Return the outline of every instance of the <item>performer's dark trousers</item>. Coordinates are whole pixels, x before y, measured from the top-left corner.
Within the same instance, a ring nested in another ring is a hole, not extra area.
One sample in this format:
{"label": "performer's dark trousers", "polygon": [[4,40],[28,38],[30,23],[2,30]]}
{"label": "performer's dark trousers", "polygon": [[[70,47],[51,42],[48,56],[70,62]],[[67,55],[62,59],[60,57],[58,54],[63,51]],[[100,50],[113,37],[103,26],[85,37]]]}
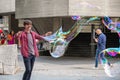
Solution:
{"label": "performer's dark trousers", "polygon": [[23,77],[23,79],[21,80],[30,80],[31,75],[33,68],[35,60],[35,56],[33,55],[29,55],[29,57],[28,58],[24,57],[23,58],[24,63],[25,67],[25,71]]}

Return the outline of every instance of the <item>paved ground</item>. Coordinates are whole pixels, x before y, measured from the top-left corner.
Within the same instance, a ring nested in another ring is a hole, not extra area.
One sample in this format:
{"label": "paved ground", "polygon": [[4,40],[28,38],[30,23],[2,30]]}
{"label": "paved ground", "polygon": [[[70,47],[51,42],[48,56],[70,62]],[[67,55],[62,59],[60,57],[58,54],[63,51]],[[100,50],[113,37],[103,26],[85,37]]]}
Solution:
{"label": "paved ground", "polygon": [[[92,68],[94,64],[94,59],[90,58],[73,57],[64,57],[57,59],[55,59],[49,56],[42,56],[38,58],[37,57],[33,72],[31,79],[32,80],[120,80],[120,77],[111,78],[106,75],[102,67],[103,66],[99,66],[99,69],[97,70],[92,69]],[[23,57],[19,56],[19,64],[21,68],[20,71],[13,75],[0,75],[0,80],[22,80],[22,76],[24,71],[24,67],[23,65],[22,58]]]}

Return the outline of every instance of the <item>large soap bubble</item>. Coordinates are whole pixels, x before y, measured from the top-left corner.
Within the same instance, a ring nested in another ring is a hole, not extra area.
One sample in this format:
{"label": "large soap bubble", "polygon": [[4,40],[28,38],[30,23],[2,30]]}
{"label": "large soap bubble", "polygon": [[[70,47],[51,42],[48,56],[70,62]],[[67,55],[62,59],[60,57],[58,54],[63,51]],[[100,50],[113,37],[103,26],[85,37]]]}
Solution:
{"label": "large soap bubble", "polygon": [[58,39],[54,42],[56,43],[53,43],[51,47],[52,47],[50,51],[51,56],[54,56],[52,57],[57,58],[63,56],[65,51],[67,47],[67,42],[63,39]]}
{"label": "large soap bubble", "polygon": [[88,23],[97,19],[100,19],[97,17],[93,17],[87,18],[81,17],[81,19],[76,21],[76,22],[68,31],[64,32],[62,31],[62,27],[52,35],[44,37],[42,37],[43,39],[49,42],[51,46],[50,45],[50,50],[49,50],[52,57],[57,58],[58,58],[64,55],[65,52],[69,44],[81,31],[84,26],[85,28],[84,24],[88,24]]}
{"label": "large soap bubble", "polygon": [[103,54],[106,56],[102,57],[100,55],[100,60],[102,64],[106,74],[110,77],[114,77],[119,75],[120,73],[120,69],[119,71],[120,65],[120,58],[119,60],[120,52],[120,48],[108,48],[104,50],[99,54]]}

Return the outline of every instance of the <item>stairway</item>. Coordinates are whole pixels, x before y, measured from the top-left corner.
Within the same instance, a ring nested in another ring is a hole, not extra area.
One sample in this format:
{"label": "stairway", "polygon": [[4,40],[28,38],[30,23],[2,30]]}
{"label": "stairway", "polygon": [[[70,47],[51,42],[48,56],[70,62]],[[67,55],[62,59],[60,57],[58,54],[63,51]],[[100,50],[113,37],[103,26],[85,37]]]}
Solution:
{"label": "stairway", "polygon": [[89,33],[80,33],[75,39],[71,41],[65,54],[65,56],[82,56],[83,57],[90,56],[91,48],[90,44],[91,40],[90,36],[91,38],[91,34]]}

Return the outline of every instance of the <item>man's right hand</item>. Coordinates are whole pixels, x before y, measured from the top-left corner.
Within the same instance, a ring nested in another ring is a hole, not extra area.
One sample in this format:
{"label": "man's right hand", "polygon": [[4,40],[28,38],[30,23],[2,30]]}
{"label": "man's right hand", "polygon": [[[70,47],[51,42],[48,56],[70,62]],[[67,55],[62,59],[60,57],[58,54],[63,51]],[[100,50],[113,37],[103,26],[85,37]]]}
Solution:
{"label": "man's right hand", "polygon": [[94,38],[95,42],[98,42],[98,39],[96,38]]}

